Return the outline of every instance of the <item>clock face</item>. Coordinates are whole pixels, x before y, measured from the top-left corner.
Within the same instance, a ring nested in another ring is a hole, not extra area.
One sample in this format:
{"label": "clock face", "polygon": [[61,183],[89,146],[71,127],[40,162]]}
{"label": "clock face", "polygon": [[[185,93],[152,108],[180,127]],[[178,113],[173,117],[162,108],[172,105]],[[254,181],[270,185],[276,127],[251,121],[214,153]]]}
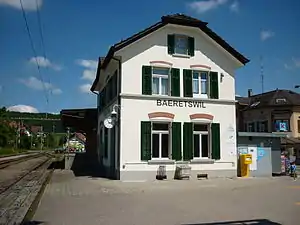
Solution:
{"label": "clock face", "polygon": [[104,126],[109,129],[113,127],[112,120],[111,118],[108,118],[104,120]]}

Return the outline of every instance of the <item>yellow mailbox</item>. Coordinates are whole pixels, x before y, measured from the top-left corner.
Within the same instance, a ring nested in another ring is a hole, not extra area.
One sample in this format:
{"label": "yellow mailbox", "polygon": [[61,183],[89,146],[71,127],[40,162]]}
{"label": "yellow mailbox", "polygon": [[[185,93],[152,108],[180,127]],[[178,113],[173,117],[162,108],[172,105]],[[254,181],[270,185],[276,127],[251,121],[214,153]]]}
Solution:
{"label": "yellow mailbox", "polygon": [[252,162],[252,155],[250,154],[241,154],[240,157],[240,165],[241,173],[241,177],[249,177],[250,173],[250,166],[249,166]]}

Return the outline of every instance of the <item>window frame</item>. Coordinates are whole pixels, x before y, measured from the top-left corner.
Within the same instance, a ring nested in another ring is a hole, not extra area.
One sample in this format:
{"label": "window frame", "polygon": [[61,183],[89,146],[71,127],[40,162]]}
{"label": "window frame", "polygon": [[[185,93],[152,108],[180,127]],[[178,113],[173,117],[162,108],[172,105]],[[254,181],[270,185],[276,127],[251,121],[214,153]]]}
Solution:
{"label": "window frame", "polygon": [[[176,55],[189,56],[189,37],[188,35],[180,34],[174,34],[174,54],[172,55]],[[184,38],[186,42],[186,46],[185,53],[175,51],[179,48],[177,48],[177,44],[176,44],[179,38]]]}
{"label": "window frame", "polygon": [[[172,158],[172,127],[171,122],[163,121],[154,121],[152,122],[151,123],[151,159],[149,160],[171,160]],[[159,134],[159,157],[153,157],[153,134]],[[168,134],[168,157],[162,157],[162,134]],[[154,124],[167,124],[168,126],[168,130],[154,130],[153,127]]]}
{"label": "window frame", "polygon": [[[273,131],[276,132],[291,132],[290,120],[288,119],[274,119],[272,124],[273,126]],[[288,129],[285,131],[280,131],[280,129],[278,130],[276,130],[276,123],[277,121],[286,122],[287,122]]]}
{"label": "window frame", "polygon": [[[192,85],[193,97],[196,98],[208,98],[210,94],[210,71],[200,70],[192,70]],[[204,72],[205,73],[207,78],[206,79],[206,90],[207,90],[206,94],[203,94],[202,91],[202,80],[201,76]],[[194,77],[194,73],[198,73],[198,87],[199,93],[194,93],[194,80],[197,80]]]}
{"label": "window frame", "polygon": [[[152,66],[151,69],[151,73],[152,91],[152,95],[161,96],[170,96],[171,90],[170,91],[171,83],[171,69],[173,68],[167,67]],[[164,78],[167,77],[168,83],[167,81],[168,89],[167,94],[162,94],[162,79],[166,79]],[[158,78],[159,80],[159,82],[158,93],[153,93],[153,78]],[[168,70],[168,74],[158,74],[154,73],[154,69],[167,70]]]}
{"label": "window frame", "polygon": [[[211,124],[207,123],[193,123],[193,159],[197,160],[198,159],[211,159],[212,150],[211,147]],[[202,157],[202,135],[207,135],[208,137],[208,157]],[[195,150],[194,135],[199,135],[200,139],[199,137],[199,157],[195,157]],[[196,125],[206,125],[207,127],[207,131],[195,131],[194,126]]]}

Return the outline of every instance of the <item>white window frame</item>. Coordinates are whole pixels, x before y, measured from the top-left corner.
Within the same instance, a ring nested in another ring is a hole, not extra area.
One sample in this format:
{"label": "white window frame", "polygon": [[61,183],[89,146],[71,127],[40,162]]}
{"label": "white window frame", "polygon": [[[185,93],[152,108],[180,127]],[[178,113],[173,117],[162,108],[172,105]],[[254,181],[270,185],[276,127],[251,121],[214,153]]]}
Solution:
{"label": "white window frame", "polygon": [[[193,159],[207,159],[211,158],[211,141],[210,128],[210,124],[202,123],[194,123],[194,125],[200,124],[198,125],[206,125],[207,127],[207,131],[194,131],[194,127],[193,130],[193,146],[194,146],[194,136],[195,134],[200,136],[199,139],[199,157],[193,157]],[[207,135],[208,137],[208,157],[202,157],[202,135]],[[193,148],[193,156],[195,151],[194,147]]]}
{"label": "white window frame", "polygon": [[[152,76],[151,80],[152,84],[152,95],[156,95],[169,96],[170,94],[170,81],[171,75],[170,77],[171,69],[171,68],[164,67],[160,67],[154,66],[156,67],[152,67]],[[168,90],[167,94],[162,94],[162,79],[166,79],[167,77],[168,81]],[[159,88],[158,93],[153,93],[153,78],[158,78],[159,80]],[[165,74],[155,74],[154,71],[155,68],[164,70],[168,70],[168,74],[167,75]]]}
{"label": "white window frame", "polygon": [[[209,80],[210,73],[209,71],[197,70],[192,70],[193,89],[193,97],[196,98],[208,98],[210,90],[209,89],[210,86],[209,83],[210,78]],[[205,73],[207,76],[207,81],[206,79],[207,87],[207,92],[206,94],[202,94],[201,85],[202,87],[201,82],[201,73]],[[194,78],[194,73],[198,73],[198,87],[199,93],[194,93],[194,80],[197,80],[195,79]]]}
{"label": "white window frame", "polygon": [[[168,160],[172,158],[171,143],[172,138],[171,135],[171,123],[169,122],[152,122],[151,127],[151,160]],[[162,150],[161,146],[162,140],[162,134],[168,134],[168,157],[162,157]],[[153,143],[152,138],[153,140],[153,134],[159,134],[159,157],[153,157]],[[168,126],[168,130],[153,130],[153,124],[160,124],[158,123],[163,124],[167,124]]]}
{"label": "white window frame", "polygon": [[[189,36],[181,34],[175,34],[174,37],[174,54],[177,55],[190,56],[188,55],[189,45],[189,39],[188,41]],[[187,46],[186,44],[186,46],[185,53],[179,52],[177,52],[177,40],[180,38],[184,38],[186,41]]]}

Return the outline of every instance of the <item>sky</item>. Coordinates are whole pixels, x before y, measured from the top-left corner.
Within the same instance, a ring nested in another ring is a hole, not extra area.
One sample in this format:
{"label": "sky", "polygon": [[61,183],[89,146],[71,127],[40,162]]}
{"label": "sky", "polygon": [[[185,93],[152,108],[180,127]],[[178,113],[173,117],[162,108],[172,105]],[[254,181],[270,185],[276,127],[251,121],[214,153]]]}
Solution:
{"label": "sky", "polygon": [[0,106],[5,106],[18,111],[59,113],[61,109],[93,107],[97,106],[96,95],[89,91],[91,85],[94,79],[98,56],[105,56],[110,46],[159,21],[162,15],[181,13],[197,18],[208,23],[209,27],[236,49],[252,61],[236,71],[236,95],[247,96],[247,90],[252,88],[254,94],[262,93],[261,72],[261,65],[263,65],[264,83],[264,91],[269,91],[277,88],[299,91],[293,87],[300,82],[300,0],[200,0],[196,1],[182,0],[160,0],[142,1],[134,0],[122,1],[112,0],[108,1],[90,0],[22,0],[23,5],[33,45],[31,45],[21,8],[20,0],[0,0]]}

